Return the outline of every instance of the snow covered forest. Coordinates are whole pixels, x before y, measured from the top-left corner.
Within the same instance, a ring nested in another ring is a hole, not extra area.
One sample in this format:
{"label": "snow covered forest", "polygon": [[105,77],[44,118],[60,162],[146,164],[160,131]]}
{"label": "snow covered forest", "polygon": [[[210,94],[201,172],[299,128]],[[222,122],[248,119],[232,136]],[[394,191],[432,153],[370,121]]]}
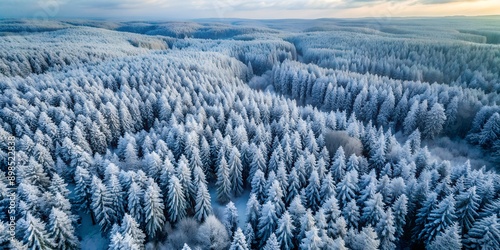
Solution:
{"label": "snow covered forest", "polygon": [[354,19],[270,20],[208,19],[189,22],[126,22],[71,20],[36,22],[29,20],[0,20],[0,249],[96,249],[128,250],[157,249],[263,250],[294,249],[317,250],[423,249],[434,250],[481,249],[500,249],[500,17],[449,17],[438,19]]}

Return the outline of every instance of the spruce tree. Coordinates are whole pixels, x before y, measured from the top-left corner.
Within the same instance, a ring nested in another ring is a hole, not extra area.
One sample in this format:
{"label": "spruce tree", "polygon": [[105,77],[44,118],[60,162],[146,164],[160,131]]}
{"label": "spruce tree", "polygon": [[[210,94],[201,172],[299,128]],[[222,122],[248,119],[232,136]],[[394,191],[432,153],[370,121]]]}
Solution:
{"label": "spruce tree", "polygon": [[478,215],[477,211],[479,210],[480,197],[476,193],[476,188],[477,187],[473,186],[467,190],[460,193],[456,198],[456,214],[458,219],[459,225],[462,230],[462,234],[466,234],[473,225]]}
{"label": "spruce tree", "polygon": [[255,229],[257,229],[259,219],[261,210],[261,205],[257,199],[255,195],[256,194],[251,193],[248,201],[247,202],[247,210],[246,208],[247,213],[246,218],[246,222],[251,224],[251,226]]}
{"label": "spruce tree", "polygon": [[234,234],[233,239],[233,240],[229,249],[230,250],[247,250],[249,249],[246,240],[245,236],[242,231],[241,228],[237,228],[237,229]]}
{"label": "spruce tree", "polygon": [[240,158],[240,154],[237,148],[233,147],[231,151],[231,153],[228,164],[229,164],[229,177],[231,184],[231,188],[232,192],[236,197],[240,196],[243,192],[242,164]]}
{"label": "spruce tree", "polygon": [[127,206],[129,214],[134,218],[136,222],[140,224],[144,224],[144,211],[143,204],[144,193],[141,187],[134,181],[131,184],[127,194]]}
{"label": "spruce tree", "polygon": [[408,201],[407,195],[403,194],[397,198],[392,207],[394,218],[395,236],[396,240],[400,240],[398,239],[403,235],[404,231],[404,227],[406,224],[406,218],[408,211],[407,205]]}
{"label": "spruce tree", "polygon": [[51,238],[49,234],[45,229],[45,224],[39,219],[35,217],[29,212],[27,212],[25,220],[21,221],[19,226],[22,228],[22,232],[24,233],[23,238],[25,243],[29,249],[35,249],[39,250],[50,249],[55,249],[55,244],[53,238]]}
{"label": "spruce tree", "polygon": [[67,214],[60,210],[56,208],[52,208],[49,218],[50,221],[49,228],[50,237],[54,242],[57,249],[67,250],[72,249],[79,249],[79,242],[77,236],[76,238],[75,230],[70,219]]}
{"label": "spruce tree", "polygon": [[459,232],[458,226],[454,223],[454,224],[448,227],[442,232],[437,235],[435,239],[429,244],[427,248],[430,250],[453,250],[462,249],[462,245],[461,238]]}
{"label": "spruce tree", "polygon": [[472,249],[491,249],[491,250],[500,248],[500,223],[499,219],[497,215],[493,215],[476,221],[473,226],[469,231],[467,235],[464,240],[464,244],[467,248]]}
{"label": "spruce tree", "polygon": [[[150,239],[155,239],[156,235],[162,228],[165,222],[163,198],[159,188],[157,184],[152,180],[144,195],[144,201],[146,232]],[[178,204],[168,203],[173,206]],[[174,175],[172,178],[176,178]],[[178,179],[176,184],[178,184]],[[174,214],[177,216],[179,214]]]}
{"label": "spruce tree", "polygon": [[79,205],[80,211],[87,212],[91,211],[92,193],[91,182],[92,184],[92,179],[88,171],[82,167],[78,166],[76,169],[74,178],[75,184],[75,190],[74,188],[75,196],[75,202]]}
{"label": "spruce tree", "polygon": [[280,244],[277,239],[274,233],[272,233],[266,242],[266,243],[263,248],[263,250],[280,250]]}
{"label": "spruce tree", "polygon": [[139,246],[140,249],[144,249],[144,246],[146,237],[142,230],[141,230],[139,225],[134,219],[132,216],[126,213],[123,218],[123,220],[121,226],[119,230],[122,235],[126,235],[127,234],[131,236],[134,244],[138,246]]}
{"label": "spruce tree", "polygon": [[194,217],[200,222],[203,222],[212,212],[211,200],[210,195],[205,184],[203,182],[199,184],[198,190],[196,198],[195,213]]}
{"label": "spruce tree", "polygon": [[228,235],[232,236],[236,229],[237,229],[238,221],[238,212],[233,202],[230,201],[226,206],[224,213],[224,223],[223,223],[226,228],[227,232],[228,230]]}
{"label": "spruce tree", "polygon": [[277,239],[281,246],[281,249],[286,249],[286,250],[295,248],[294,247],[293,240],[294,237],[293,232],[295,230],[295,226],[293,225],[293,221],[288,211],[285,211],[281,217],[278,222],[278,226],[276,231],[276,235]]}
{"label": "spruce tree", "polygon": [[110,228],[111,230],[112,223],[117,218],[113,218],[114,214],[112,204],[112,199],[110,196],[106,187],[98,177],[93,176],[92,183],[92,201],[91,208],[95,215],[97,223],[101,226],[101,231],[103,234],[107,233]]}
{"label": "spruce tree", "polygon": [[311,208],[314,212],[315,210],[316,212],[319,207],[321,202],[320,189],[321,189],[320,182],[317,171],[313,170],[308,181],[309,183],[305,189],[306,195],[306,207]]}
{"label": "spruce tree", "polygon": [[380,249],[387,250],[394,249],[396,248],[395,241],[396,241],[395,234],[396,228],[395,230],[393,213],[391,208],[389,208],[382,216],[377,225],[376,226],[376,231],[380,240]]}
{"label": "spruce tree", "polygon": [[277,224],[278,219],[276,215],[275,206],[271,201],[267,201],[262,207],[259,219],[257,235],[260,241],[260,246],[264,246],[266,242],[272,233],[275,231]]}
{"label": "spruce tree", "polygon": [[170,182],[166,200],[167,208],[168,213],[170,222],[175,222],[179,221],[186,216],[186,200],[184,194],[183,187],[180,183],[179,179],[175,176],[170,176]]}
{"label": "spruce tree", "polygon": [[224,204],[229,201],[230,197],[231,189],[231,184],[229,175],[229,171],[227,163],[225,159],[225,157],[223,157],[220,162],[220,165],[218,166],[217,175],[217,180],[216,184],[217,188],[217,199],[219,202]]}
{"label": "spruce tree", "polygon": [[455,212],[455,201],[452,194],[444,199],[438,204],[436,208],[431,211],[428,218],[428,224],[427,222],[424,229],[421,234],[428,245],[436,236],[439,232],[443,232],[445,228],[452,225],[456,219]]}

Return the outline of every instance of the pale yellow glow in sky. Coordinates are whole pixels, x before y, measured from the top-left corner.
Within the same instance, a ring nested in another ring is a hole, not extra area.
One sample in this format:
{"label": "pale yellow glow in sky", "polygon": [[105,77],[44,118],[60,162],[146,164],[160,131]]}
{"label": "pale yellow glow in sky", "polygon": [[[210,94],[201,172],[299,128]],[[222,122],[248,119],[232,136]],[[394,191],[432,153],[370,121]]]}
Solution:
{"label": "pale yellow glow in sky", "polygon": [[500,15],[500,0],[487,0],[485,1],[459,2],[457,3],[431,4],[418,4],[398,3],[394,4],[390,3],[385,3],[373,6],[353,9],[347,9],[336,14],[340,17],[367,16],[442,16],[463,15],[467,16],[488,15]]}
{"label": "pale yellow glow in sky", "polygon": [[393,3],[395,2],[386,2],[375,4],[369,4],[356,8],[337,8],[318,10],[278,10],[274,9],[264,10],[252,10],[228,12],[224,13],[226,17],[260,18],[319,18],[324,17],[345,18],[368,17],[405,17],[448,16],[460,15],[469,16],[492,15],[500,15],[500,0],[482,0],[463,2],[455,2],[436,4],[423,4],[412,0]]}

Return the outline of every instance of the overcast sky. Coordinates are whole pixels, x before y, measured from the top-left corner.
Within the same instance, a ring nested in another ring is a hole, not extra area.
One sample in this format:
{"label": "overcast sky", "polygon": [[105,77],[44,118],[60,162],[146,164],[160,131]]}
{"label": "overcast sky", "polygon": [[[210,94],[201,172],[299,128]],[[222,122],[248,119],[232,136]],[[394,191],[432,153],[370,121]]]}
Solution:
{"label": "overcast sky", "polygon": [[475,15],[500,15],[500,0],[259,0],[255,1],[233,0],[0,0],[0,18],[66,18],[71,17],[86,18],[138,19],[147,20],[172,19],[213,18],[312,18],[333,17],[380,17],[425,16]]}

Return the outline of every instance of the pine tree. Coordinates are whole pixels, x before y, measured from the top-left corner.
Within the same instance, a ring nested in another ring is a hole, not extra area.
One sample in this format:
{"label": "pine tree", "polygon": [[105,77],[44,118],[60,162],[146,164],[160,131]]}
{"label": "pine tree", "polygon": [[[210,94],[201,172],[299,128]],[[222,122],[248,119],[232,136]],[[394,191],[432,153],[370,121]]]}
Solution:
{"label": "pine tree", "polygon": [[394,219],[391,208],[389,208],[382,216],[377,225],[376,228],[377,233],[380,240],[380,249],[395,249],[396,247],[395,242],[396,238],[395,237],[395,233],[396,229],[394,225]]}
{"label": "pine tree", "polygon": [[5,223],[2,221],[0,221],[0,246],[7,246],[10,241],[11,241],[10,232],[9,232],[7,223]]}
{"label": "pine tree", "polygon": [[[305,214],[306,214],[306,210],[302,203],[302,201],[300,195],[297,195],[292,201],[289,206],[288,210],[292,218],[293,224],[295,228],[294,232],[293,233],[294,235],[298,235],[299,232],[301,227],[301,221]],[[298,241],[297,237],[293,238],[297,241],[293,243],[296,245],[300,244],[300,241]]]}
{"label": "pine tree", "polygon": [[229,177],[231,184],[231,188],[232,192],[236,197],[240,196],[243,192],[242,164],[240,158],[241,157],[239,152],[237,148],[233,146],[229,160]]}
{"label": "pine tree", "polygon": [[332,160],[333,160],[330,170],[330,171],[335,182],[340,182],[344,177],[346,173],[346,169],[345,154],[342,146],[340,146],[337,150]]}
{"label": "pine tree", "polygon": [[254,229],[250,223],[247,223],[245,229],[244,234],[246,238],[247,244],[248,249],[252,249],[252,246],[255,246],[256,244],[255,230]]}
{"label": "pine tree", "polygon": [[254,177],[255,173],[259,170],[266,174],[267,171],[266,166],[266,162],[263,154],[261,150],[257,147],[254,152],[253,155],[253,157],[250,166],[250,171],[249,175],[252,179]]}
{"label": "pine tree", "polygon": [[183,186],[180,183],[179,179],[175,176],[171,176],[166,201],[169,218],[168,218],[170,222],[175,222],[179,221],[186,216],[186,202],[183,190]]}
{"label": "pine tree", "polygon": [[67,185],[61,177],[56,173],[54,173],[52,177],[50,186],[49,187],[49,191],[53,194],[59,193],[63,196],[67,198],[70,192],[67,188]]}
{"label": "pine tree", "polygon": [[294,164],[294,169],[296,169],[296,171],[299,181],[301,187],[303,187],[307,185],[306,173],[305,164],[305,159],[303,155],[301,155],[303,154],[299,155],[295,163]]}
{"label": "pine tree", "polygon": [[368,200],[373,199],[374,196],[376,192],[377,179],[376,179],[374,171],[373,170],[369,173],[371,174],[366,174],[362,176],[362,179],[359,186],[364,186],[364,188],[362,189],[358,198],[358,203],[360,207],[363,207]]}
{"label": "pine tree", "polygon": [[430,111],[429,111],[424,119],[425,119],[425,126],[423,132],[423,134],[427,137],[431,138],[431,139],[438,135],[442,130],[444,124],[446,120],[446,116],[445,111],[442,105],[441,104],[436,102],[432,107]]}
{"label": "pine tree", "polygon": [[475,222],[470,230],[464,240],[464,244],[467,248],[472,249],[490,249],[492,250],[500,248],[500,223],[499,219],[497,215],[494,215],[484,218]]}
{"label": "pine tree", "polygon": [[300,224],[299,233],[297,237],[298,242],[298,245],[301,244],[303,239],[306,238],[306,232],[310,231],[313,227],[316,227],[316,221],[311,210],[312,209],[307,209],[305,213],[303,215],[299,220]]}
{"label": "pine tree", "polygon": [[[281,189],[281,187],[278,180],[273,180],[270,187],[266,189],[268,190],[267,198],[267,201],[271,201],[274,205],[275,203],[276,214],[278,217],[281,216],[285,209],[285,205],[282,200],[283,198],[283,193]],[[272,177],[270,174],[270,181]]]}
{"label": "pine tree", "polygon": [[229,201],[230,197],[231,189],[231,183],[229,177],[229,171],[227,163],[225,159],[225,157],[223,157],[220,162],[220,165],[218,166],[217,175],[217,180],[216,184],[217,188],[217,200],[223,204]]}
{"label": "pine tree", "polygon": [[348,245],[349,249],[358,250],[375,250],[379,249],[380,242],[376,234],[371,226],[367,226],[362,229],[360,233],[349,237],[347,238],[351,238],[345,241],[350,243]]}
{"label": "pine tree", "polygon": [[410,146],[411,152],[413,154],[415,154],[421,147],[421,135],[419,130],[417,129],[414,131],[409,135],[406,143]]}
{"label": "pine tree", "polygon": [[[151,180],[150,184],[146,191],[144,195],[144,202],[146,230],[147,235],[152,239],[154,239],[156,235],[161,229],[165,223],[165,219],[163,211],[164,210],[163,197],[157,184],[152,180]],[[176,218],[184,216],[179,216],[180,212],[173,214],[169,208],[170,217],[176,216]],[[169,204],[171,207],[178,206],[173,199]],[[174,176],[171,178],[175,178],[176,184],[180,186],[177,178]],[[169,197],[172,190],[176,188],[171,186],[171,188],[169,191]]]}
{"label": "pine tree", "polygon": [[363,208],[362,221],[363,221],[367,224],[371,224],[373,226],[377,225],[377,224],[382,217],[384,213],[384,204],[382,199],[382,195],[379,193],[375,193],[372,198],[368,199],[365,203],[365,207]]}
{"label": "pine tree", "polygon": [[392,207],[392,209],[394,212],[394,221],[395,233],[394,235],[397,241],[403,234],[404,232],[404,227],[406,223],[406,218],[408,211],[407,206],[408,200],[407,195],[403,194],[397,198]]}
{"label": "pine tree", "polygon": [[260,217],[261,206],[258,200],[257,199],[255,194],[251,193],[248,201],[247,202],[247,210],[246,208],[247,213],[246,218],[246,222],[250,224],[254,229],[257,229],[259,217]]}
{"label": "pine tree", "polygon": [[327,232],[328,236],[332,238],[336,238],[338,236],[337,233],[337,229],[338,229],[335,224],[337,220],[341,214],[341,212],[339,209],[338,202],[334,195],[331,196],[326,200],[322,206],[322,210],[324,214]]}
{"label": "pine tree", "polygon": [[103,234],[107,233],[110,228],[111,230],[112,223],[117,218],[113,218],[114,214],[112,204],[112,199],[110,196],[106,187],[98,177],[93,176],[92,183],[92,202],[91,206],[92,210],[95,214],[96,220],[101,227],[101,231]]}
{"label": "pine tree", "polygon": [[412,104],[408,113],[407,114],[403,124],[404,132],[407,136],[408,135],[411,133],[418,127],[417,124],[419,106],[419,102],[418,100],[414,100],[413,104]]}
{"label": "pine tree", "polygon": [[457,202],[456,203],[456,214],[458,219],[459,225],[462,230],[462,234],[465,235],[472,226],[478,216],[480,197],[476,193],[476,188],[477,187],[473,186],[466,191],[461,192],[456,198]]}
{"label": "pine tree", "polygon": [[320,187],[320,182],[318,174],[316,170],[313,170],[311,174],[309,179],[309,183],[305,189],[306,195],[306,207],[311,208],[314,212],[315,210],[316,212],[319,207],[321,202],[320,191],[321,185]]}
{"label": "pine tree", "polygon": [[358,183],[357,171],[353,170],[353,171],[348,172],[337,186],[336,191],[337,195],[336,197],[339,202],[340,208],[342,209],[352,200],[354,200],[356,192],[357,192],[357,181]]}
{"label": "pine tree", "polygon": [[246,240],[245,236],[242,231],[241,228],[237,228],[237,229],[234,234],[233,240],[229,249],[230,250],[247,250],[249,249]]}
{"label": "pine tree", "polygon": [[45,224],[39,219],[31,215],[31,213],[27,211],[26,215],[26,219],[20,222],[20,227],[22,228],[21,232],[24,232],[24,241],[29,249],[43,250],[46,249],[53,249],[55,246],[53,239],[49,235],[45,229]]}
{"label": "pine tree", "polygon": [[330,173],[328,173],[321,179],[321,183],[320,196],[322,199],[322,203],[323,203],[328,199],[331,197],[336,195],[335,189],[336,189],[335,185]]}
{"label": "pine tree", "polygon": [[479,144],[486,148],[491,147],[493,143],[497,142],[500,138],[500,114],[498,113],[494,113],[488,120],[483,127],[483,128],[479,134]]}
{"label": "pine tree", "polygon": [[75,230],[70,219],[67,214],[60,210],[56,208],[52,208],[49,218],[50,222],[49,227],[50,238],[54,241],[56,248],[64,250],[69,249],[78,249],[79,245],[78,239],[75,234]]}
{"label": "pine tree", "polygon": [[458,226],[454,223],[454,224],[448,227],[443,231],[445,232],[440,233],[436,236],[435,240],[430,243],[427,248],[427,249],[432,250],[453,250],[462,249],[462,245],[461,238],[459,232]]}
{"label": "pine tree", "polygon": [[[91,208],[92,194],[91,189],[91,184],[92,180],[90,175],[88,171],[82,167],[78,166],[76,169],[74,178],[75,184],[74,194],[75,196],[75,202],[79,205],[80,211],[87,212],[91,211],[90,206]],[[92,215],[92,219],[94,219],[93,217]]]}
{"label": "pine tree", "polygon": [[372,168],[376,170],[377,173],[380,173],[383,167],[385,166],[386,162],[386,140],[384,135],[382,134],[373,144],[373,148],[370,153],[370,157],[369,160]]}
{"label": "pine tree", "polygon": [[238,221],[238,212],[233,202],[230,201],[226,206],[224,213],[224,223],[223,223],[226,228],[227,232],[228,230],[228,235],[232,236],[236,229],[237,229]]}
{"label": "pine tree", "polygon": [[279,242],[278,242],[276,237],[274,233],[272,233],[266,242],[266,243],[263,248],[263,250],[280,250],[281,247]]}
{"label": "pine tree", "polygon": [[175,169],[174,171],[174,167],[169,157],[165,157],[165,159],[163,163],[163,168],[162,166],[159,182],[159,184],[162,190],[168,190],[168,188],[171,176],[174,175]]}
{"label": "pine tree", "polygon": [[360,219],[360,215],[358,205],[357,207],[356,202],[353,198],[351,201],[347,203],[345,207],[342,210],[342,214],[345,219],[347,224],[349,228],[358,228],[359,223]]}
{"label": "pine tree", "polygon": [[138,250],[141,248],[136,244],[135,244],[133,239],[131,235],[129,234],[122,235],[120,232],[116,231],[111,235],[111,239],[109,247],[110,250],[125,250],[123,249],[130,250]]}
{"label": "pine tree", "polygon": [[127,196],[127,204],[128,211],[133,218],[140,224],[144,224],[144,214],[143,201],[144,193],[141,187],[134,181],[133,180],[128,191]]}
{"label": "pine tree", "polygon": [[288,211],[285,211],[282,216],[279,220],[278,223],[278,227],[276,231],[276,234],[277,240],[280,244],[281,245],[281,249],[289,250],[294,248],[293,241],[292,241],[294,237],[293,232],[295,230],[295,226],[293,225],[293,221]]}
{"label": "pine tree", "polygon": [[285,200],[286,204],[290,204],[295,197],[295,196],[299,194],[299,189],[301,188],[300,183],[295,169],[293,168],[290,172],[288,176],[288,183]]}
{"label": "pine tree", "polygon": [[252,193],[256,195],[257,201],[258,199],[261,203],[265,200],[266,196],[266,184],[267,184],[264,173],[262,171],[258,170],[257,170],[252,180]]}
{"label": "pine tree", "polygon": [[264,246],[264,245],[270,236],[275,230],[277,225],[277,218],[274,204],[272,202],[268,201],[262,207],[259,219],[257,235],[260,241],[260,246]]}
{"label": "pine tree", "polygon": [[176,170],[176,175],[179,180],[180,184],[183,188],[184,195],[186,203],[185,205],[187,210],[194,206],[195,201],[195,197],[194,188],[191,177],[192,175],[191,170],[188,166],[188,161],[185,157],[184,155],[181,155],[178,162]]}
{"label": "pine tree", "polygon": [[455,213],[455,201],[452,194],[440,202],[435,209],[433,209],[429,215],[428,219],[428,223],[426,223],[425,227],[421,234],[426,241],[426,245],[427,244],[434,240],[435,236],[440,232],[444,231],[445,228],[452,225],[456,218]]}
{"label": "pine tree", "polygon": [[301,249],[308,250],[319,250],[323,248],[323,243],[321,239],[318,234],[318,230],[316,226],[312,226],[309,230],[305,232],[305,238],[302,239],[300,246]]}
{"label": "pine tree", "polygon": [[123,199],[124,193],[122,187],[118,181],[118,177],[114,174],[112,174],[107,184],[107,189],[111,203],[113,214],[111,222],[116,223],[119,219],[123,217],[124,211],[124,203]]}
{"label": "pine tree", "polygon": [[380,179],[376,188],[376,191],[380,193],[381,194],[383,198],[383,202],[386,204],[388,204],[392,202],[392,195],[391,184],[391,180],[387,175],[383,175]]}
{"label": "pine tree", "polygon": [[213,173],[211,170],[212,170],[212,160],[210,150],[210,146],[206,138],[205,137],[201,137],[200,156],[201,159],[203,164],[203,169],[205,172],[208,178],[210,179]]}
{"label": "pine tree", "polygon": [[134,244],[138,246],[139,246],[140,249],[144,249],[144,245],[146,237],[142,230],[140,229],[139,225],[130,214],[125,214],[120,228],[119,230],[122,235],[127,235],[127,234],[131,236]]}
{"label": "pine tree", "polygon": [[377,122],[379,126],[387,127],[389,123],[389,122],[393,116],[393,114],[395,106],[395,99],[394,95],[392,91],[391,90],[380,107],[380,111],[377,117]]}
{"label": "pine tree", "polygon": [[432,193],[428,194],[426,199],[422,205],[422,206],[419,210],[418,208],[415,221],[415,225],[413,229],[414,240],[422,240],[423,238],[423,234],[424,228],[428,222],[428,219],[431,213],[436,206],[437,200],[437,194],[434,192],[430,192]]}
{"label": "pine tree", "polygon": [[286,164],[282,161],[280,161],[278,165],[278,169],[276,173],[276,179],[279,183],[281,189],[283,193],[283,201],[287,200],[286,199],[287,193],[287,189],[289,185],[288,180],[288,174],[285,165]]}
{"label": "pine tree", "polygon": [[205,219],[212,213],[211,200],[210,195],[205,184],[203,182],[199,184],[198,190],[196,198],[195,213],[194,217],[200,222],[204,222]]}
{"label": "pine tree", "polygon": [[160,157],[156,152],[151,152],[153,153],[147,153],[144,157],[143,163],[146,169],[145,171],[148,173],[148,176],[152,177],[157,181],[160,176],[161,170],[163,163]]}

